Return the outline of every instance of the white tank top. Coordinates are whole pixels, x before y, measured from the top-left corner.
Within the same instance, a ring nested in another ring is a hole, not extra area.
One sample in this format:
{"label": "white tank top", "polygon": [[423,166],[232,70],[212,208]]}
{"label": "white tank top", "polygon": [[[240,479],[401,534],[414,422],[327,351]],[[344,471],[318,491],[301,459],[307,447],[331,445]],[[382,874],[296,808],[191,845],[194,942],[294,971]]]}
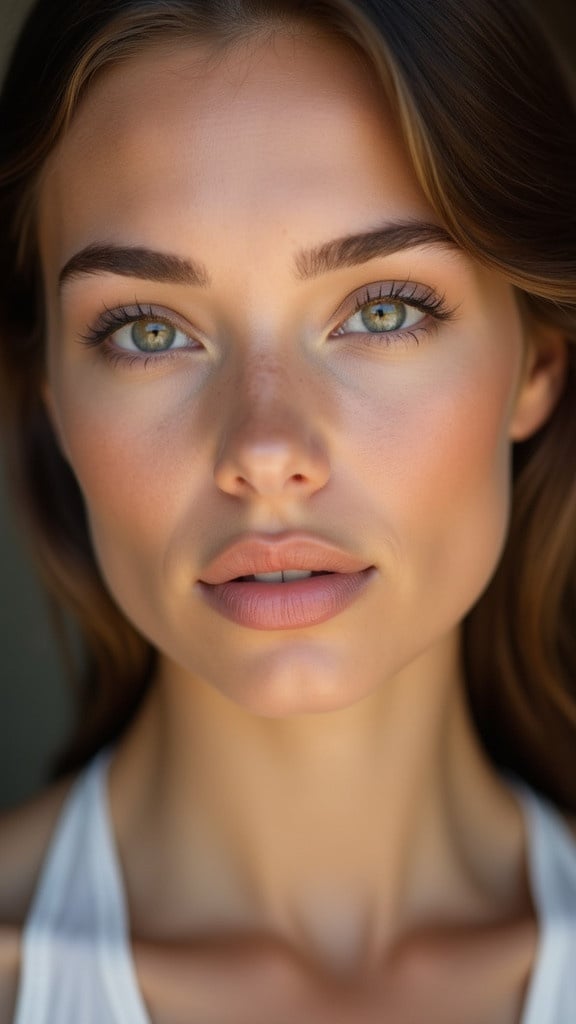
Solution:
{"label": "white tank top", "polygon": [[[111,746],[100,752],[79,776],[66,799],[45,859],[23,934],[21,975],[14,1024],[152,1024],[139,988],[130,949],[126,902],[107,806],[106,771],[112,752]],[[555,808],[516,780],[511,784],[521,800],[529,838],[528,858],[531,887],[539,921],[539,943],[536,963],[531,977],[521,1024],[576,1024],[576,842]]]}

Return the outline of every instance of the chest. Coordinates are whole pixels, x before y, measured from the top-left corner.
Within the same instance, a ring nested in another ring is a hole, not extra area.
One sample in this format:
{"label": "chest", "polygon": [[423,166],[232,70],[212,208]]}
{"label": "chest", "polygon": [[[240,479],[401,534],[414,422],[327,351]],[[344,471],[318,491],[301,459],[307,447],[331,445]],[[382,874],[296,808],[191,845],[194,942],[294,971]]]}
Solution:
{"label": "chest", "polygon": [[331,978],[285,950],[245,941],[199,944],[194,948],[168,950],[145,945],[134,946],[134,966],[151,1024],[357,1024],[522,1024],[537,942],[536,929],[530,921],[506,929],[506,934],[456,941],[441,949],[419,944],[392,957],[389,962],[366,978],[348,981]]}

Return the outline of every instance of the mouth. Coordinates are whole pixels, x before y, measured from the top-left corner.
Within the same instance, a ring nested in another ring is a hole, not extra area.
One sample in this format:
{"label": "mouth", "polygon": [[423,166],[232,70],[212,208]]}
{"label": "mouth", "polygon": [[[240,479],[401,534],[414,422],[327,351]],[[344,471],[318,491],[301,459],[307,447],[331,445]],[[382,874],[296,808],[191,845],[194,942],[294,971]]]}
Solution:
{"label": "mouth", "polygon": [[294,531],[276,535],[252,533],[239,538],[223,549],[207,567],[197,585],[198,592],[205,603],[225,618],[245,627],[263,630],[287,630],[317,625],[339,614],[360,598],[376,571],[374,565],[367,565],[365,560],[319,536]]}

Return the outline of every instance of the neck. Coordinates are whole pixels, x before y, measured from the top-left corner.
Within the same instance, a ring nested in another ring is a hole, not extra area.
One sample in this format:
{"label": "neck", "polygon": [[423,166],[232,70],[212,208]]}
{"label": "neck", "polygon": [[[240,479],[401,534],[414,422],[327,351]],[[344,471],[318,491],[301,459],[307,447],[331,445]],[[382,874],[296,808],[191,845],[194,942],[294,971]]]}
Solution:
{"label": "neck", "polygon": [[468,716],[460,677],[457,638],[450,638],[377,692],[345,710],[276,719],[255,716],[171,664],[165,663],[142,711],[120,745],[111,768],[110,793],[113,820],[124,865],[131,920],[142,938],[160,939],[226,929],[266,932],[341,970],[369,968],[405,933],[431,924],[492,921],[519,899],[522,822],[516,803],[483,755]]}

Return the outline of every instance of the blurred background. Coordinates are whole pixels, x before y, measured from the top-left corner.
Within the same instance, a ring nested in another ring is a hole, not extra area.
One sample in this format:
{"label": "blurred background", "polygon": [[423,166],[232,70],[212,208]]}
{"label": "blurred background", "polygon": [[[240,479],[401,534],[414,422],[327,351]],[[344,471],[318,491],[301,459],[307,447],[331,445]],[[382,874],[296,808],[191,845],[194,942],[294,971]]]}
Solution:
{"label": "blurred background", "polygon": [[[0,650],[2,654],[0,665],[0,809],[25,798],[37,790],[44,783],[51,756],[62,742],[70,723],[70,709],[64,672],[50,628],[46,601],[36,582],[33,568],[27,554],[25,542],[18,529],[18,517],[11,504],[0,458]],[[576,0],[538,0],[568,55],[576,59]],[[5,63],[22,20],[32,5],[32,0],[0,0],[0,78],[3,78]]]}
{"label": "blurred background", "polygon": [[[0,804],[0,809],[22,799],[39,788],[45,779],[49,759],[65,735],[69,718],[69,706],[64,674],[48,620],[47,605],[35,579],[34,570],[28,558],[24,539],[18,531],[18,517],[10,502],[2,464],[0,459]],[[0,77],[4,76],[5,63],[22,20],[32,4],[32,0],[0,0]]]}

